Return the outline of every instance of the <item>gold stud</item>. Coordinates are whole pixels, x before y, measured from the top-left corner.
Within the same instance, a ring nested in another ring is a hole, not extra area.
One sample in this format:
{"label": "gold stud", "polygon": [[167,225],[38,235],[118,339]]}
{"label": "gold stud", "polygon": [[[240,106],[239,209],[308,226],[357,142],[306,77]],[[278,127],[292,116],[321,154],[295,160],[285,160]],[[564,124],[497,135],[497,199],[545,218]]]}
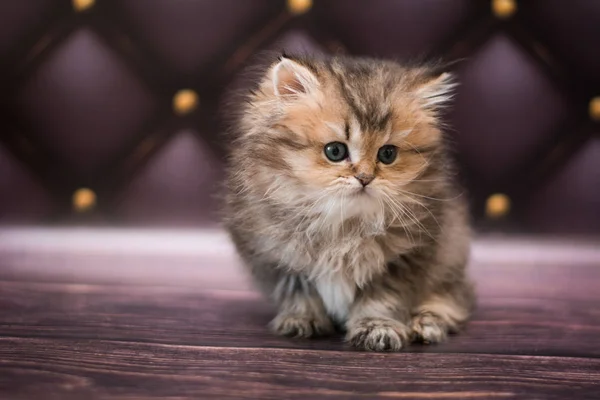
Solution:
{"label": "gold stud", "polygon": [[497,193],[488,197],[486,204],[486,215],[490,218],[499,218],[504,216],[508,214],[510,210],[511,204],[510,198],[506,195],[501,193]]}
{"label": "gold stud", "polygon": [[75,191],[72,197],[73,208],[75,211],[83,213],[89,211],[95,207],[96,203],[96,196],[95,192],[88,188],[80,188]]}
{"label": "gold stud", "polygon": [[517,5],[515,0],[493,0],[492,5],[492,10],[494,14],[497,18],[504,19],[510,18],[517,10]]}
{"label": "gold stud", "polygon": [[183,115],[188,114],[193,111],[198,107],[199,101],[198,95],[195,91],[188,89],[182,89],[176,93],[173,99],[173,106],[174,112],[178,115]]}
{"label": "gold stud", "polygon": [[89,9],[94,6],[95,2],[95,0],[72,0],[72,4],[75,11],[80,12],[82,12]]}
{"label": "gold stud", "polygon": [[311,9],[313,4],[312,0],[287,0],[287,7],[290,13],[294,15],[299,15],[303,14],[307,12]]}
{"label": "gold stud", "polygon": [[596,96],[590,100],[589,107],[589,114],[591,119],[595,121],[600,121],[600,96]]}

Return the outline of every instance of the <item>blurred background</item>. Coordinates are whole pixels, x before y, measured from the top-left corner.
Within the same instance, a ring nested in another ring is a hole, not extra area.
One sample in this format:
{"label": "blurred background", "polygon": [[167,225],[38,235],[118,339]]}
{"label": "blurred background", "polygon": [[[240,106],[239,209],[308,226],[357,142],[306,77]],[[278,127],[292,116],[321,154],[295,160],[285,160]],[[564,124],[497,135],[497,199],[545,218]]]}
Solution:
{"label": "blurred background", "polygon": [[218,221],[216,195],[223,173],[222,107],[228,89],[243,89],[253,84],[239,74],[256,53],[266,49],[299,52],[323,52],[388,57],[402,61],[422,56],[441,56],[449,60],[465,59],[455,67],[461,84],[448,120],[451,138],[479,231],[582,235],[600,233],[600,91],[600,1],[589,0],[147,0],[5,0],[0,2],[0,225],[50,226],[213,227]]}

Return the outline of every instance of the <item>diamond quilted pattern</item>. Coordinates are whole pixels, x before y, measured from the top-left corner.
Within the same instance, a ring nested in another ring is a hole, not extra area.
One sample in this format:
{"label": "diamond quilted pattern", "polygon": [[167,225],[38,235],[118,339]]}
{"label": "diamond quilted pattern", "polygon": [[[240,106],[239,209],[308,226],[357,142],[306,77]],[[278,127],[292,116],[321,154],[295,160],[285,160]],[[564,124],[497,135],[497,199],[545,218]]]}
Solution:
{"label": "diamond quilted pattern", "polygon": [[546,45],[563,60],[570,69],[572,75],[579,78],[579,74],[584,74],[585,78],[592,82],[596,91],[600,90],[600,28],[600,2],[592,0],[571,0],[567,2],[560,0],[531,0],[523,3],[524,18],[526,22]]}
{"label": "diamond quilted pattern", "polygon": [[155,103],[150,93],[112,52],[103,43],[92,31],[82,30],[75,33],[40,67],[26,84],[19,97],[20,109],[32,125],[33,132],[46,146],[69,162],[83,175],[95,172],[98,167],[106,163],[119,152],[124,144],[131,140],[154,108]]}
{"label": "diamond quilted pattern", "polygon": [[545,185],[533,194],[528,211],[528,218],[531,225],[539,230],[550,232],[590,233],[598,230],[600,222],[600,139],[595,138],[589,141],[562,170]]}
{"label": "diamond quilted pattern", "polygon": [[528,158],[568,113],[566,101],[530,57],[521,50],[511,39],[504,35],[497,35],[488,41],[466,64],[459,73],[461,86],[458,91],[453,116],[458,145],[462,157],[482,175],[489,180],[499,179]]}
{"label": "diamond quilted pattern", "polygon": [[[512,196],[512,210],[500,221],[490,220],[482,225],[504,230],[507,226],[525,226],[539,231],[600,232],[597,215],[597,139],[591,140],[589,119],[598,120],[598,102],[589,100],[600,94],[600,6],[597,0],[516,0],[516,14],[497,20],[492,2],[480,0],[320,0],[298,3],[306,12],[290,13],[285,0],[141,0],[99,1],[79,14],[68,0],[0,1],[0,127],[0,145],[15,152],[14,156],[0,149],[0,191],[11,193],[0,200],[0,215],[13,215],[15,221],[35,220],[55,211],[53,196],[61,221],[69,221],[70,198],[75,187],[88,186],[98,191],[98,207],[91,213],[77,214],[77,223],[109,220],[116,215],[129,224],[198,225],[214,222],[214,197],[222,172],[222,157],[211,146],[219,132],[217,117],[220,104],[228,104],[225,87],[242,94],[257,82],[257,74],[238,71],[242,65],[255,64],[260,72],[270,60],[252,53],[263,50],[309,53],[332,51],[405,60],[421,56],[466,57],[457,70],[461,84],[448,122],[468,185],[477,222],[482,222],[485,198],[495,191]],[[198,95],[198,109],[188,114],[173,112],[173,95],[183,88]],[[28,166],[36,171],[44,165],[44,189],[28,171]],[[586,143],[576,155],[572,153],[577,144]],[[13,128],[23,133],[23,138],[11,134]]]}
{"label": "diamond quilted pattern", "polygon": [[214,220],[215,201],[214,195],[221,173],[222,167],[207,145],[198,138],[194,131],[184,131],[177,134],[137,175],[121,196],[117,212],[121,217],[129,222],[142,225],[151,224],[168,225],[172,224],[185,225],[196,224]]}
{"label": "diamond quilted pattern", "polygon": [[454,31],[470,17],[473,11],[473,2],[466,0],[441,1],[437,0],[404,1],[390,0],[329,0],[315,2],[315,10],[321,23],[333,31],[354,52],[365,54],[389,57],[409,58],[429,53],[448,40]]}
{"label": "diamond quilted pattern", "polygon": [[0,146],[0,194],[0,223],[6,224],[25,223],[34,223],[49,215],[53,208],[53,205],[51,197],[30,172],[22,165],[5,149]]}
{"label": "diamond quilted pattern", "polygon": [[23,39],[31,29],[32,26],[36,26],[41,22],[43,14],[52,2],[52,0],[29,0],[25,1],[0,1],[0,59],[4,57],[8,51],[17,45],[19,41]]}
{"label": "diamond quilted pattern", "polygon": [[120,0],[121,6],[135,32],[145,40],[161,57],[170,66],[181,73],[190,74],[211,61],[222,52],[224,47],[232,46],[249,28],[254,28],[272,14],[274,2],[265,0],[242,1],[236,0],[222,0],[178,1],[175,8],[172,0]]}

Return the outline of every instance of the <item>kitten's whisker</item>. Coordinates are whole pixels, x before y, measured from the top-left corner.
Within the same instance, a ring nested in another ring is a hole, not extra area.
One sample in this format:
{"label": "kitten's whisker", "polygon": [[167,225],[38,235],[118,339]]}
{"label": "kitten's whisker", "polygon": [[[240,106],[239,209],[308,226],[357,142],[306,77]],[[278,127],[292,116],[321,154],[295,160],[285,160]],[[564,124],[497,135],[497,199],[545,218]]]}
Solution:
{"label": "kitten's whisker", "polygon": [[[400,216],[393,205],[388,201],[384,199],[385,200],[388,207],[393,214],[394,220],[393,218],[390,224],[394,222],[394,221],[396,218],[399,222],[403,223],[401,218]],[[386,194],[382,192],[383,195],[389,198],[390,197]]]}
{"label": "kitten's whisker", "polygon": [[447,198],[445,199],[441,198],[437,198],[419,194],[413,192],[405,191],[401,189],[396,189],[399,193],[407,196],[411,195],[431,200],[438,201],[451,201],[456,199],[463,195],[462,194],[462,193],[452,198]]}
{"label": "kitten's whisker", "polygon": [[440,229],[442,229],[441,225],[438,220],[428,207],[423,203],[418,200],[411,197],[407,194],[405,194],[405,196],[410,198],[412,202],[418,205],[426,210],[436,223]]}
{"label": "kitten's whisker", "polygon": [[392,220],[388,226],[388,227],[393,225],[396,221],[404,228],[405,224],[402,218],[399,214],[395,209],[394,207],[387,199],[383,198],[382,200],[390,211],[392,212]]}
{"label": "kitten's whisker", "polygon": [[406,206],[405,211],[408,217],[412,219],[419,228],[419,232],[423,232],[433,240],[437,243],[437,240],[422,223],[414,213],[414,212],[407,207]]}
{"label": "kitten's whisker", "polygon": [[410,180],[405,183],[408,184],[413,183],[428,182],[428,183],[435,182],[445,182],[445,180],[441,179],[436,179],[438,180],[432,179],[410,179]]}
{"label": "kitten's whisker", "polygon": [[388,207],[394,214],[396,218],[397,218],[406,234],[407,238],[412,246],[416,245],[415,244],[414,238],[412,234],[408,228],[408,224],[405,221],[397,211],[396,209],[396,205],[391,197],[386,193],[382,191],[383,199],[386,203]]}
{"label": "kitten's whisker", "polygon": [[429,237],[435,241],[438,241],[434,237],[426,228],[420,221],[418,217],[412,212],[408,206],[405,206],[400,203],[395,201],[393,198],[389,197],[391,201],[395,203],[409,219],[415,223],[415,225],[419,228],[419,232],[423,232],[427,234]]}

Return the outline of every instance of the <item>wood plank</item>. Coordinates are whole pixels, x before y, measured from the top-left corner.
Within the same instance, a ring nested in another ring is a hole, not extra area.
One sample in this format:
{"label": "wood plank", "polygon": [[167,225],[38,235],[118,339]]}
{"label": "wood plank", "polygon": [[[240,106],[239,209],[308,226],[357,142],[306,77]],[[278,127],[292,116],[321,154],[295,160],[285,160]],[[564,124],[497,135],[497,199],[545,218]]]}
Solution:
{"label": "wood plank", "polygon": [[79,340],[0,338],[0,396],[9,399],[41,398],[48,399],[109,399],[154,398],[250,399],[363,398],[426,398],[449,399],[484,398],[534,398],[555,399],[592,398],[600,393],[600,359],[518,356],[447,354],[385,354],[330,351],[205,347]]}
{"label": "wood plank", "polygon": [[[257,293],[250,291],[215,291],[168,287],[55,284],[42,284],[0,281],[0,336],[89,339],[98,339],[120,341],[137,341],[184,345],[342,350],[349,349],[340,336],[315,340],[297,340],[275,337],[265,327],[274,311]],[[443,352],[600,357],[600,315],[597,310],[598,299],[590,296],[585,300],[534,298],[490,297],[482,292],[478,311],[466,331],[437,346],[414,345],[408,350],[414,352]]]}

